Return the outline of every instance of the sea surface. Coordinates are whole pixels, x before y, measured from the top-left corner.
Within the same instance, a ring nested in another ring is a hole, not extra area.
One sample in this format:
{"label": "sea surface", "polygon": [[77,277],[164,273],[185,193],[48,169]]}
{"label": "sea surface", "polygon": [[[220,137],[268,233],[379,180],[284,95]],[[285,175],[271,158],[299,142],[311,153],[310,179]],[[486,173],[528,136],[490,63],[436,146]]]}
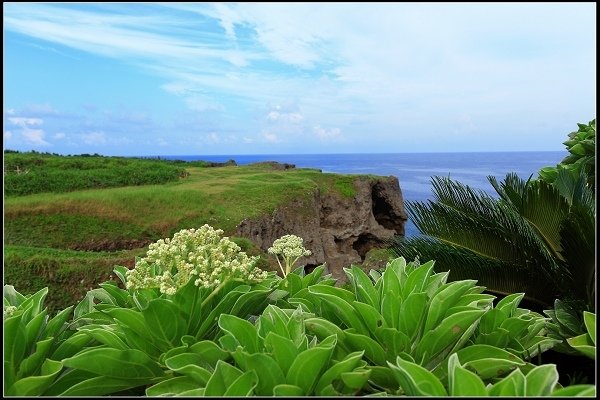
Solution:
{"label": "sea surface", "polygon": [[[515,172],[526,180],[531,174],[535,178],[540,168],[557,165],[567,154],[566,150],[554,152],[486,152],[452,153],[405,153],[383,154],[353,154],[273,155],[165,156],[159,156],[166,159],[176,159],[188,161],[200,160],[222,162],[233,159],[240,165],[263,161],[276,161],[294,164],[298,167],[317,168],[324,172],[358,174],[368,174],[398,177],[404,201],[425,201],[432,198],[431,176],[446,176],[459,181],[473,188],[482,190],[496,197],[496,193],[486,177],[491,176],[503,179],[508,172]],[[419,235],[418,229],[409,220],[406,226],[406,236]]]}

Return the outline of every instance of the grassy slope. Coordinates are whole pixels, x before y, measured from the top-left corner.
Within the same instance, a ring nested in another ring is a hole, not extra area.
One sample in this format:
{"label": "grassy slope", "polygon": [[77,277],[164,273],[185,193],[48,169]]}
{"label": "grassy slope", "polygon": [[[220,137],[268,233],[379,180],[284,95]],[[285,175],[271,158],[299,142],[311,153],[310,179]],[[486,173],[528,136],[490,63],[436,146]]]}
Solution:
{"label": "grassy slope", "polygon": [[[13,196],[4,198],[5,284],[13,284],[22,293],[31,293],[45,286],[50,286],[49,302],[56,308],[77,302],[87,290],[110,277],[114,264],[133,266],[134,257],[144,255],[143,245],[161,238],[171,236],[180,229],[200,226],[206,223],[224,230],[228,236],[233,234],[238,223],[245,218],[259,216],[294,198],[310,196],[316,188],[326,192],[334,191],[343,196],[354,196],[353,182],[356,176],[324,174],[316,170],[300,169],[277,171],[266,166],[232,167],[217,168],[187,167],[188,176],[165,184],[81,190],[64,193],[41,193],[24,196]],[[111,252],[76,251],[72,249],[103,249],[120,250]],[[242,243],[249,253],[258,253],[247,243]]]}

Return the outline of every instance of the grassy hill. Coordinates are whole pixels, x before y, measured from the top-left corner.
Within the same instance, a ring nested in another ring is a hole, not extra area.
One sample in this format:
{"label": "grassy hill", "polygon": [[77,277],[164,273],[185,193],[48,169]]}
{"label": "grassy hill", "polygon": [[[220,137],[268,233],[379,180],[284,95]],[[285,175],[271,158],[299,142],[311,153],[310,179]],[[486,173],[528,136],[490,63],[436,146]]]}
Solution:
{"label": "grassy hill", "polygon": [[[75,303],[86,291],[109,278],[115,264],[133,266],[135,257],[143,255],[148,244],[160,238],[169,237],[181,229],[201,226],[206,223],[224,230],[226,235],[232,235],[239,221],[269,212],[293,198],[309,196],[318,188],[326,192],[334,191],[343,196],[353,196],[353,176],[323,173],[310,169],[275,170],[268,165],[205,168],[202,163],[188,164],[169,161],[97,156],[61,156],[48,154],[11,152],[5,154],[4,239],[4,283],[14,285],[21,293],[32,293],[46,286],[50,287],[48,301],[53,310]],[[250,254],[260,254],[248,240],[238,238],[237,243]],[[136,172],[136,181],[118,177]],[[32,194],[20,195],[27,192],[24,188],[36,188]],[[73,184],[65,185],[60,179],[67,179]]]}

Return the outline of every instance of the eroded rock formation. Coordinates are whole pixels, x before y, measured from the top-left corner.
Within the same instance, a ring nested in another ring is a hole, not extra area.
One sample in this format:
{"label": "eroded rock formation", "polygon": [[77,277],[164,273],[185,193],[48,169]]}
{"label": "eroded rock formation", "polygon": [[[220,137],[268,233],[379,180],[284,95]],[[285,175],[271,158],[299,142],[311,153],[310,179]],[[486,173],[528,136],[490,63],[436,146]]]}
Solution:
{"label": "eroded rock formation", "polygon": [[311,267],[326,262],[329,270],[335,278],[341,281],[346,279],[342,268],[363,261],[367,252],[374,247],[381,247],[385,239],[391,238],[395,234],[404,235],[404,225],[407,218],[403,205],[403,201],[398,179],[391,177],[358,177],[354,183],[356,193],[354,197],[345,197],[338,193],[321,193],[318,189],[308,198],[295,200],[277,209],[270,215],[266,215],[256,219],[242,221],[238,226],[237,235],[247,237],[265,251],[271,246],[274,240],[286,234],[294,234],[303,238],[305,247],[312,251],[312,255],[301,260]]}

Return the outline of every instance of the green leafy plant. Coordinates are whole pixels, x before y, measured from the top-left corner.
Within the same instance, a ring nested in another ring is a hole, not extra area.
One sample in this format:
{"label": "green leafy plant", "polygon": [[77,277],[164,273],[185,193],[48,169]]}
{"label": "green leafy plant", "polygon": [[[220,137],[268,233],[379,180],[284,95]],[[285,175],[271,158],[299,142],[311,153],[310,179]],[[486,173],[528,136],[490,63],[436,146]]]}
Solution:
{"label": "green leafy plant", "polygon": [[446,385],[432,373],[414,362],[398,357],[395,363],[387,362],[400,386],[398,393],[410,396],[450,396],[455,397],[474,396],[480,397],[499,396],[503,397],[524,396],[530,397],[551,396],[595,396],[596,390],[594,385],[574,385],[563,388],[558,382],[558,373],[555,365],[550,364],[533,367],[525,373],[520,369],[516,369],[505,377],[493,383],[485,384],[470,362],[461,362],[460,356],[456,353],[449,356],[447,373],[448,381]]}
{"label": "green leafy plant", "polygon": [[[311,316],[300,309],[282,309],[270,304],[254,324],[235,316],[223,314],[219,319],[219,325],[226,334],[219,338],[220,347],[213,342],[201,342],[185,348],[174,349],[165,356],[165,363],[174,376],[147,389],[146,395],[186,395],[192,393],[197,395],[214,396],[239,395],[282,396],[330,395],[355,394],[366,384],[370,371],[364,368],[366,364],[362,359],[363,351],[348,354],[336,352],[337,339],[334,334],[319,342],[305,332],[304,319]],[[336,355],[343,354],[342,358],[337,359]]]}
{"label": "green leafy plant", "polygon": [[[100,288],[91,290],[75,309],[72,325],[78,332],[73,336],[93,340],[93,349],[87,348],[63,360],[64,365],[69,368],[68,373],[50,387],[47,395],[82,395],[112,394],[145,386],[166,379],[162,362],[167,352],[184,344],[189,345],[208,339],[216,340],[220,332],[217,325],[218,317],[224,313],[246,317],[259,314],[270,301],[274,302],[287,292],[276,291],[277,278],[272,274],[254,273],[253,260],[243,256],[235,244],[219,237],[221,232],[206,226],[197,231],[186,231],[170,240],[161,241],[150,248],[147,257],[140,259],[133,271],[117,266],[114,271],[127,289],[122,289],[112,282],[103,283]],[[132,375],[120,376],[118,371],[126,368]]]}
{"label": "green leafy plant", "polygon": [[587,124],[577,123],[579,130],[569,133],[567,141],[563,142],[570,154],[566,157],[555,167],[548,167],[542,168],[539,172],[540,178],[553,183],[557,178],[559,169],[564,169],[570,172],[575,176],[579,175],[581,171],[585,172],[588,178],[587,183],[593,190],[595,186],[595,156],[596,148],[595,139],[596,135],[595,128],[595,118]]}
{"label": "green leafy plant", "polygon": [[583,317],[587,332],[581,335],[567,339],[568,344],[577,351],[586,356],[595,360],[596,358],[596,314],[584,311]]}
{"label": "green leafy plant", "polygon": [[[523,359],[551,347],[558,341],[545,337],[545,317],[517,307],[522,294],[507,299],[492,307],[494,296],[482,293],[485,288],[476,285],[476,281],[468,280],[445,283],[449,272],[433,273],[433,261],[424,264],[406,263],[402,257],[390,262],[382,274],[373,270],[370,277],[357,267],[345,269],[354,291],[318,284],[308,287],[306,292],[299,292],[288,302],[301,304],[319,318],[305,320],[307,329],[321,339],[336,334],[341,348],[349,352],[362,350],[372,372],[370,382],[373,390],[395,391],[398,383],[393,378],[387,364],[398,356],[416,363],[443,377],[443,370],[448,356],[465,348],[479,372],[490,379],[527,364]],[[490,351],[497,355],[491,362],[475,362],[486,357]],[[491,330],[496,330],[498,334],[491,334]]]}
{"label": "green leafy plant", "polygon": [[90,340],[78,342],[69,339],[75,331],[68,329],[68,321],[74,307],[69,307],[50,318],[47,311],[43,306],[44,300],[48,292],[47,287],[31,295],[23,296],[10,285],[4,285],[4,310],[3,315],[4,337],[4,382],[5,394],[12,396],[38,396],[43,394],[55,381],[63,369],[62,357],[77,351],[87,344]]}

